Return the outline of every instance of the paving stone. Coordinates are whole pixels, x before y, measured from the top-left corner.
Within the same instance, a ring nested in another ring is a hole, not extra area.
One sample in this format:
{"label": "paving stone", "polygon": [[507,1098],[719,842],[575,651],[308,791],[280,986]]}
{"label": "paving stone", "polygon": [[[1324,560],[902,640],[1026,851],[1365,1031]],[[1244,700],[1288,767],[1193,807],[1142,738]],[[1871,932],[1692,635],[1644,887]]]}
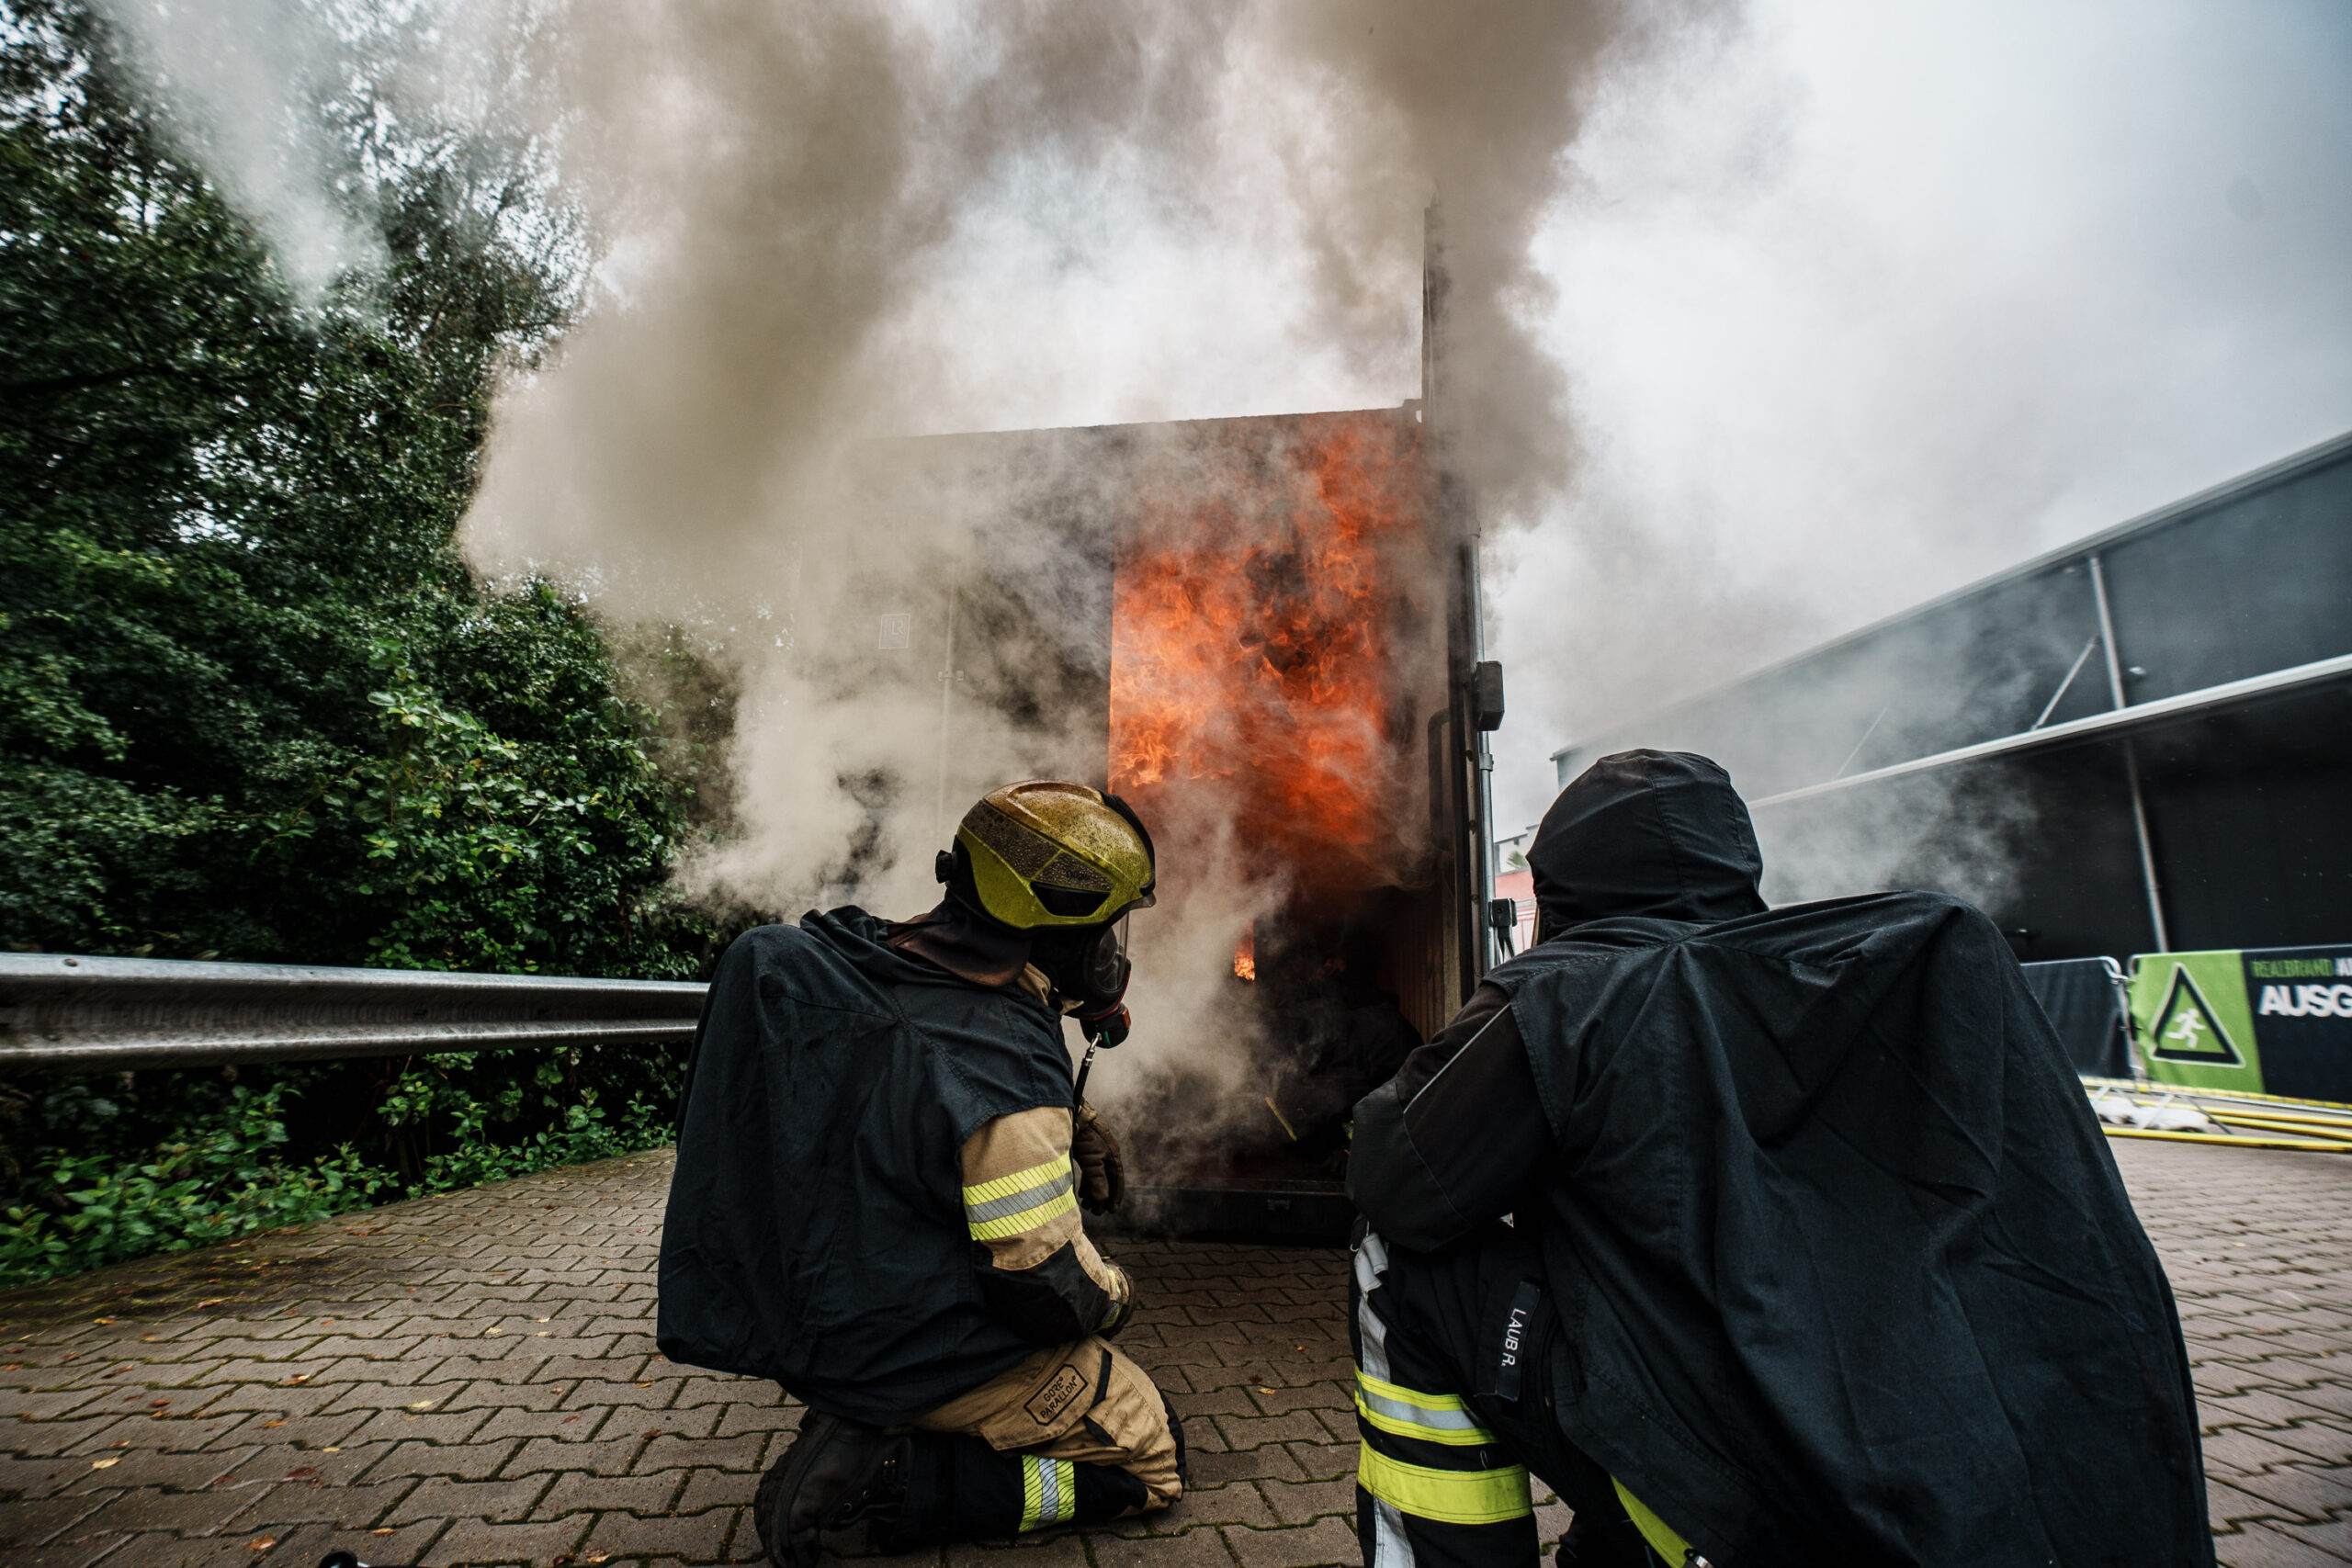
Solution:
{"label": "paving stone", "polygon": [[[2324,1408],[2272,1387],[2249,1389],[2235,1394],[2199,1396],[2201,1416],[2210,1427],[2217,1428],[2233,1426],[2260,1428],[2289,1426],[2325,1413]],[[2298,1390],[2296,1395],[2307,1394],[2310,1391]]]}
{"label": "paving stone", "polygon": [[437,1475],[461,1480],[484,1480],[497,1473],[520,1445],[512,1442],[437,1444],[412,1439],[383,1446],[380,1457],[368,1472],[370,1479],[383,1480],[397,1476],[417,1477]]}
{"label": "paving stone", "polygon": [[607,1477],[575,1472],[559,1476],[548,1486],[545,1477],[531,1477],[531,1483],[547,1486],[534,1511],[543,1517],[558,1517],[576,1512],[623,1509],[642,1516],[670,1512],[698,1513],[716,1506],[749,1504],[752,1485],[741,1483],[729,1490],[715,1488],[691,1504],[678,1502],[689,1472],[673,1471],[647,1475]]}
{"label": "paving stone", "polygon": [[2283,1446],[2273,1438],[2281,1434],[2278,1429],[2260,1433],[2245,1427],[2228,1427],[2205,1438],[2200,1445],[2208,1473],[2238,1474],[2262,1472],[2273,1466],[2307,1460],[2310,1456],[2298,1447]]}
{"label": "paving stone", "polygon": [[[550,1481],[542,1474],[508,1480],[465,1482],[436,1475],[424,1480],[391,1510],[383,1522],[391,1525],[467,1517],[504,1523],[530,1517]],[[549,1515],[559,1510],[541,1510]]]}
{"label": "paving stone", "polygon": [[2314,1523],[2292,1521],[2267,1521],[2268,1528],[2343,1558],[2352,1561],[2352,1518],[2337,1517]]}
{"label": "paving stone", "polygon": [[2346,1559],[2261,1523],[2252,1523],[2236,1532],[2216,1538],[2217,1557],[2224,1568],[2341,1568]]}
{"label": "paving stone", "polygon": [[[121,1535],[94,1534],[74,1537],[48,1546],[0,1549],[0,1568],[86,1568],[119,1550],[127,1539]],[[126,1557],[118,1555],[117,1561],[130,1561]]]}
{"label": "paving stone", "polygon": [[59,1537],[102,1505],[102,1499],[90,1496],[57,1496],[37,1501],[17,1499],[0,1509],[0,1548],[39,1547]]}
{"label": "paving stone", "polygon": [[1307,1477],[1287,1447],[1274,1446],[1238,1453],[1216,1452],[1193,1452],[1189,1462],[1193,1484],[1210,1487],[1229,1481],[1252,1480],[1268,1477],[1301,1481]]}
{"label": "paving stone", "polygon": [[2267,1498],[2253,1495],[2209,1473],[2206,1483],[2210,1520],[2217,1530],[2232,1527],[2245,1519],[2276,1517],[2278,1506]]}
{"label": "paving stone", "polygon": [[140,1487],[109,1495],[99,1507],[77,1523],[74,1533],[170,1533],[185,1537],[209,1534],[248,1507],[254,1500],[251,1495],[234,1492],[178,1492],[158,1487]]}
{"label": "paving stone", "polygon": [[433,1540],[431,1552],[437,1564],[454,1568],[466,1564],[526,1562],[546,1563],[560,1554],[572,1553],[576,1562],[579,1543],[597,1520],[596,1515],[581,1514],[556,1520],[525,1523],[505,1523],[469,1518],[454,1520]]}
{"label": "paving stone", "polygon": [[1128,1522],[1142,1525],[1152,1533],[1175,1533],[1203,1525],[1246,1524],[1261,1528],[1272,1528],[1281,1523],[1256,1485],[1247,1481],[1234,1481],[1213,1486],[1194,1484],[1171,1508]]}
{"label": "paving stone", "polygon": [[1290,1483],[1270,1479],[1258,1482],[1258,1489],[1266,1498],[1275,1516],[1284,1524],[1304,1523],[1315,1517],[1329,1515],[1345,1515],[1351,1518],[1355,1502],[1356,1484],[1352,1472],[1330,1479],[1306,1483]]}
{"label": "paving stone", "polygon": [[[69,1488],[79,1493],[153,1486],[182,1491],[198,1491],[232,1473],[255,1450],[242,1449],[218,1453],[165,1454],[154,1450],[128,1449],[103,1450],[85,1462],[85,1482]],[[116,1461],[102,1471],[96,1466],[98,1459],[110,1459]]]}
{"label": "paving stone", "polygon": [[[250,1516],[264,1523],[288,1524],[314,1523],[352,1531],[365,1531],[389,1523],[387,1516],[419,1483],[412,1478],[400,1477],[375,1483],[282,1484],[268,1491],[254,1506]],[[436,1531],[444,1515],[427,1521]]]}
{"label": "paving stone", "polygon": [[2232,1477],[2232,1485],[2278,1506],[2275,1512],[2282,1517],[2312,1522],[2323,1519],[2334,1509],[2352,1502],[2343,1472],[2301,1464],[2284,1464],[2257,1473]]}
{"label": "paving stone", "polygon": [[1353,1523],[1325,1517],[1306,1526],[1268,1530],[1228,1526],[1223,1533],[1241,1568],[1313,1568],[1325,1564],[1356,1564],[1362,1560]]}
{"label": "paving stone", "polygon": [[672,1506],[672,1511],[681,1514],[697,1513],[714,1506],[749,1506],[753,1500],[759,1478],[758,1473],[697,1469],[684,1473],[683,1488]]}
{"label": "paving stone", "polygon": [[731,1510],[718,1510],[684,1517],[641,1517],[627,1511],[601,1511],[582,1551],[583,1556],[602,1551],[616,1557],[647,1558],[668,1555],[703,1563],[716,1560],[734,1520]]}
{"label": "paving stone", "polygon": [[1327,1444],[1294,1443],[1286,1445],[1303,1475],[1310,1479],[1326,1479],[1354,1474],[1360,1444],[1351,1442]]}
{"label": "paving stone", "polygon": [[0,1455],[0,1499],[10,1502],[47,1496],[91,1475],[91,1459],[80,1456],[37,1459],[20,1459]]}
{"label": "paving stone", "polygon": [[1234,1559],[1221,1531],[1204,1527],[1178,1534],[1133,1537],[1097,1536],[1090,1542],[1095,1568],[1233,1568]]}
{"label": "paving stone", "polygon": [[1240,1451],[1275,1442],[1293,1441],[1319,1442],[1330,1440],[1330,1436],[1310,1412],[1296,1412],[1284,1416],[1250,1418],[1231,1416],[1216,1417],[1215,1427],[1224,1438],[1228,1450]]}
{"label": "paving stone", "polygon": [[796,1432],[805,1408],[796,1404],[763,1404],[746,1401],[737,1401],[727,1404],[713,1430],[716,1436],[729,1437],[747,1432]]}
{"label": "paving stone", "polygon": [[2352,1426],[2334,1421],[2312,1421],[2289,1427],[2264,1431],[2261,1435],[2266,1441],[2293,1449],[2303,1454],[2340,1468],[2352,1469]]}

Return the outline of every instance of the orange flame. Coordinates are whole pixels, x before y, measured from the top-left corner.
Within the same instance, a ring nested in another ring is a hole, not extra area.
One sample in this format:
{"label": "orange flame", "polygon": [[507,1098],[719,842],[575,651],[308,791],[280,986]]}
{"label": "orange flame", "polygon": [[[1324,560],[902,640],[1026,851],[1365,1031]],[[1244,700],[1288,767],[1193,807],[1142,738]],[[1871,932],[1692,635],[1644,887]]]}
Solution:
{"label": "orange flame", "polygon": [[1385,879],[1400,834],[1398,721],[1408,722],[1397,660],[1398,625],[1419,614],[1417,574],[1396,569],[1425,547],[1419,431],[1385,414],[1300,417],[1225,457],[1211,491],[1152,504],[1121,555],[1114,588],[1109,771],[1114,789],[1164,803],[1212,780],[1254,870],[1300,885],[1365,887]]}
{"label": "orange flame", "polygon": [[1254,951],[1254,927],[1245,928],[1234,953],[1233,972],[1239,979],[1253,981],[1257,978]]}

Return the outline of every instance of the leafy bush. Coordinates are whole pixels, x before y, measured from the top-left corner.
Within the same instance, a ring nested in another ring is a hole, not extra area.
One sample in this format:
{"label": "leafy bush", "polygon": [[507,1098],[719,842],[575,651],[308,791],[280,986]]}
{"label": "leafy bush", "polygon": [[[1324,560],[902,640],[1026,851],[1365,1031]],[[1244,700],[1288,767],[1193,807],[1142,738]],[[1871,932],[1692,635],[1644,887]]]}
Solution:
{"label": "leafy bush", "polygon": [[57,1277],[153,1253],[171,1252],[380,1203],[656,1146],[670,1139],[680,1054],[636,1047],[445,1055],[383,1063],[293,1064],[266,1069],[67,1077],[16,1097],[10,1154],[16,1197],[0,1209],[0,1287]]}
{"label": "leafy bush", "polygon": [[278,1158],[287,1135],[281,1114],[282,1085],[258,1091],[240,1088],[224,1113],[179,1141],[156,1145],[143,1162],[123,1167],[116,1155],[47,1150],[40,1173],[63,1202],[54,1211],[20,1203],[0,1212],[0,1284],[44,1279],[155,1252],[176,1251],[261,1229],[313,1220],[372,1201],[388,1182],[346,1149],[298,1168]]}

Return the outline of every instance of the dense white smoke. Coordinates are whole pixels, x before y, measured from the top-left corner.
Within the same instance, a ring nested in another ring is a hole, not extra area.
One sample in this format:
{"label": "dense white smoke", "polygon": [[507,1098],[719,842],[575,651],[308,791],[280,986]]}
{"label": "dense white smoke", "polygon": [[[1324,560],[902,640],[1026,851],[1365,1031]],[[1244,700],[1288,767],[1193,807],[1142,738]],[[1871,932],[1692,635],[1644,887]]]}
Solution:
{"label": "dense white smoke", "polygon": [[159,88],[175,135],[207,164],[228,195],[266,230],[277,264],[300,299],[311,304],[345,272],[379,265],[383,247],[350,199],[360,185],[352,160],[337,139],[323,133],[322,109],[349,88],[346,50],[326,10],[294,0],[245,0],[224,6],[178,6],[167,0],[94,0],[97,10],[115,23],[134,62]]}
{"label": "dense white smoke", "polygon": [[[978,788],[1024,773],[1102,772],[1101,707],[1052,700],[1106,672],[1109,533],[1136,498],[1102,492],[1127,468],[1089,468],[1085,441],[909,445],[910,434],[1396,402],[1419,393],[1424,209],[1443,197],[1449,329],[1434,375],[1454,463],[1496,513],[1533,519],[1572,462],[1560,367],[1521,328],[1546,296],[1529,248],[1566,175],[1565,154],[1604,65],[1643,41],[1607,0],[1508,0],[1446,7],[1348,0],[1227,0],[1164,8],[1045,0],[970,8],[759,0],[530,0],[401,6],[408,26],[388,38],[382,8],[317,2],[312,30],[391,65],[373,89],[432,121],[494,114],[548,147],[603,256],[596,299],[550,358],[503,388],[464,547],[488,573],[544,573],[582,585],[615,623],[679,622],[741,680],[731,797],[741,834],[684,869],[697,891],[786,911],[849,895],[885,913],[912,913],[934,897],[931,854]],[[1211,822],[1181,836],[1193,859],[1167,906],[1136,921],[1144,1037],[1186,1049],[1207,1093],[1231,1089],[1235,1058],[1198,1050],[1246,1026],[1225,1013],[1233,940],[1281,889]],[[215,128],[234,112],[229,75],[191,64],[233,56],[298,103],[313,67],[257,46],[280,17],[267,0],[186,11],[119,2],[194,126]],[[266,198],[302,150],[283,113],[251,136],[197,136],[273,231],[306,245],[303,211]],[[1155,275],[1186,315],[1135,288]],[[1655,17],[1705,14],[1678,0]]]}
{"label": "dense white smoke", "polygon": [[[707,887],[787,908],[854,879],[880,908],[919,903],[943,815],[939,636],[973,572],[1018,561],[1026,589],[992,623],[1013,660],[1046,671],[1101,658],[1099,627],[1062,533],[1003,525],[1069,479],[1019,462],[967,467],[943,491],[877,509],[869,436],[1394,404],[1418,392],[1421,209],[1443,195],[1453,328],[1436,387],[1487,522],[1494,640],[1512,676],[1498,782],[1505,824],[1532,820],[1549,794],[1553,746],[2352,424],[2352,21],[2324,0],[2247,11],[2182,4],[1890,8],[1860,4],[1409,6],[1238,0],[1188,7],[853,6],[537,0],[480,4],[106,0],[174,91],[182,121],[307,280],[353,256],[331,198],[336,166],[300,136],[303,105],[352,72],[350,39],[399,38],[389,90],[441,115],[507,118],[547,141],[600,243],[599,299],[550,366],[506,389],[468,547],[490,570],[545,570],[587,584],[609,615],[689,620],[741,668],[748,691],[735,762],[747,837],[695,873]],[[954,761],[975,776],[1067,765],[1071,735],[968,713],[951,728]],[[880,648],[888,615],[915,625],[909,648]]]}

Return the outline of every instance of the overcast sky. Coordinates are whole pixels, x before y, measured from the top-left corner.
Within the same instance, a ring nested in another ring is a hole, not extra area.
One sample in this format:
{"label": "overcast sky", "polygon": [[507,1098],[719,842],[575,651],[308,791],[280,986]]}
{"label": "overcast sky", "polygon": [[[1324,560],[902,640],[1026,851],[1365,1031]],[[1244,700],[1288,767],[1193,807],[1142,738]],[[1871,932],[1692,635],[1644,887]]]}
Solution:
{"label": "overcast sky", "polygon": [[[1548,336],[1572,371],[1588,452],[1579,495],[1560,519],[1495,549],[1488,581],[1514,690],[1497,775],[1504,820],[1532,820],[1550,795],[1546,753],[1578,732],[1778,657],[2352,427],[2352,6],[2321,3],[1895,6],[1845,0],[1766,0],[1736,39],[1621,80],[1577,149],[1586,185],[1547,233],[1544,253],[1561,291]],[[1653,634],[1585,600],[1588,590],[1639,600]],[[1612,572],[1608,544],[1631,530],[1645,546]]]}

